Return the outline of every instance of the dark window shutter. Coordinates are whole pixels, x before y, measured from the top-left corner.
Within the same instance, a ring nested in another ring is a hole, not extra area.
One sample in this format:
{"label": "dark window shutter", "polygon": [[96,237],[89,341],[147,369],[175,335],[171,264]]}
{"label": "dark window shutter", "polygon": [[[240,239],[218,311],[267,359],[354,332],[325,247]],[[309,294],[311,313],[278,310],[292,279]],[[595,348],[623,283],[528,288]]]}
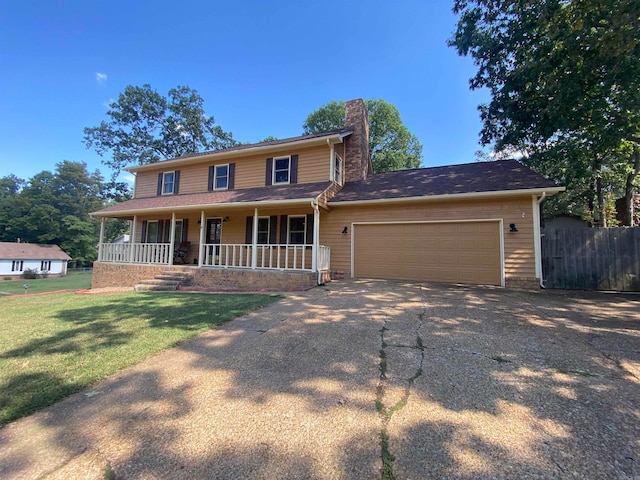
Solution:
{"label": "dark window shutter", "polygon": [[235,163],[230,163],[228,167],[228,189],[230,190],[234,189],[235,166]]}
{"label": "dark window shutter", "polygon": [[276,244],[277,242],[277,218],[279,218],[275,215],[270,217],[270,218],[269,241],[268,239],[269,244]]}
{"label": "dark window shutter", "polygon": [[168,243],[170,242],[171,228],[171,222],[172,221],[168,220],[166,222],[165,220],[164,235],[164,243]]}
{"label": "dark window shutter", "polygon": [[179,193],[180,172],[180,170],[176,170],[174,174],[174,189],[173,194],[176,195]]}
{"label": "dark window shutter", "polygon": [[209,166],[208,175],[208,191],[212,191],[214,188],[214,166]]}
{"label": "dark window shutter", "polygon": [[306,223],[306,238],[305,243],[309,245],[314,243],[313,242],[314,218],[314,214],[307,214]]}
{"label": "dark window shutter", "polygon": [[252,233],[253,221],[253,217],[251,216],[247,216],[246,219],[246,228],[245,243],[248,244],[252,244],[253,240]]}
{"label": "dark window shutter", "polygon": [[158,175],[157,194],[158,196],[162,195],[162,189],[163,177],[163,173],[159,173]]}
{"label": "dark window shutter", "polygon": [[[146,243],[147,226],[147,222],[145,219],[142,223],[141,242],[142,243]],[[135,238],[134,241],[135,243]]]}
{"label": "dark window shutter", "polygon": [[158,243],[162,243],[162,238],[164,227],[164,221],[159,219],[158,224],[156,239],[157,244]]}
{"label": "dark window shutter", "polygon": [[287,237],[288,219],[287,215],[281,215],[280,218],[280,244],[287,244]]}
{"label": "dark window shutter", "polygon": [[181,242],[183,241],[187,241],[188,237],[188,218],[187,220],[186,218],[182,220],[183,224],[182,231],[182,235]]}
{"label": "dark window shutter", "polygon": [[297,183],[298,175],[298,155],[291,155],[290,166],[290,183],[293,184]]}
{"label": "dark window shutter", "polygon": [[265,185],[272,185],[272,178],[273,162],[273,158],[272,157],[266,159],[266,166],[265,181]]}

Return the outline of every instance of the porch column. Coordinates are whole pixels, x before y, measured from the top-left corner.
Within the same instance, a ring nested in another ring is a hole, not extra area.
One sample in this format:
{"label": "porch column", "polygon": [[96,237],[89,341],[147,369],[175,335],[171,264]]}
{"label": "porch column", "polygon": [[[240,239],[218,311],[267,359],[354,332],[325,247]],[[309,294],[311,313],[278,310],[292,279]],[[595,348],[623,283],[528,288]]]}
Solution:
{"label": "porch column", "polygon": [[103,260],[102,256],[103,250],[103,242],[105,226],[105,217],[101,217],[100,226],[98,253],[98,257],[99,261]]}
{"label": "porch column", "polygon": [[253,223],[252,240],[252,269],[257,269],[257,254],[258,232],[258,208],[256,207],[254,211]]}
{"label": "porch column", "polygon": [[137,217],[138,216],[134,215],[133,220],[130,226],[130,247],[129,262],[132,263],[134,262],[134,254],[136,234],[136,229]]}
{"label": "porch column", "polygon": [[200,227],[199,250],[199,255],[198,266],[201,267],[203,266],[204,256],[204,251],[205,233],[206,225],[205,214],[204,209],[201,213]]}
{"label": "porch column", "polygon": [[319,210],[317,204],[312,204],[314,211],[313,237],[312,256],[312,271],[317,273],[318,269],[318,260],[317,262],[319,239]]}
{"label": "porch column", "polygon": [[174,211],[172,214],[171,222],[170,235],[170,239],[168,264],[173,264],[175,236],[175,231],[176,215]]}

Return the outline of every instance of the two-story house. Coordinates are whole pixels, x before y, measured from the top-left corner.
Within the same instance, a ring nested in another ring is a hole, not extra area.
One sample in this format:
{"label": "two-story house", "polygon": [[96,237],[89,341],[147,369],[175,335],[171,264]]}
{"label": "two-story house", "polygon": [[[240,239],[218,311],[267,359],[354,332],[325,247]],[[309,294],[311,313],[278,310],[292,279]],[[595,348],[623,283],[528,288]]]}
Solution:
{"label": "two-story house", "polygon": [[[126,169],[136,176],[133,199],[92,213],[102,220],[98,261],[94,265],[93,287],[132,285],[166,270],[190,271],[197,286],[236,288],[294,288],[315,285],[336,277],[397,279],[511,286],[537,286],[541,278],[539,205],[543,199],[564,189],[513,160],[407,170],[377,174],[372,172],[368,141],[368,118],[363,100],[348,101],[344,129],[196,154]],[[103,242],[104,218],[127,219],[131,221],[130,243],[112,244]]]}

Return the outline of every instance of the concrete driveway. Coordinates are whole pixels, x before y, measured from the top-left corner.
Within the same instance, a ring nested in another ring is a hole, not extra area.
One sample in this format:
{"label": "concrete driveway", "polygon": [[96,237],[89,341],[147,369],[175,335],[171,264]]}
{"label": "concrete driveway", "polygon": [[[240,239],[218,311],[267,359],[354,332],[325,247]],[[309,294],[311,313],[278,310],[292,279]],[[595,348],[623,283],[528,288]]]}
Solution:
{"label": "concrete driveway", "polygon": [[298,293],[124,371],[88,390],[0,430],[0,478],[106,478],[153,479],[200,478],[291,479],[559,478],[640,479],[640,297],[598,293],[520,292],[496,289],[378,281],[337,282],[302,293]]}

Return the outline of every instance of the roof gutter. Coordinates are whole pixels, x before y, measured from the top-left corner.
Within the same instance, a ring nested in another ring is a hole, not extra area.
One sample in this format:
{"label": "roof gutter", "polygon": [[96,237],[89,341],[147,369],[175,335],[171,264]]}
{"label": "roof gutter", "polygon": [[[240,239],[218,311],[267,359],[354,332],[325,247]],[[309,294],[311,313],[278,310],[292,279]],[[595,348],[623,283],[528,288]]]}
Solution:
{"label": "roof gutter", "polygon": [[88,214],[93,217],[102,217],[115,218],[123,216],[146,213],[169,212],[187,211],[197,209],[206,209],[233,208],[237,209],[276,206],[306,205],[310,202],[318,201],[314,198],[295,199],[271,201],[236,202],[228,203],[200,204],[173,206],[168,206],[149,208],[136,208],[128,210],[121,210],[108,212],[104,212],[99,211]]}
{"label": "roof gutter", "polygon": [[564,191],[566,187],[552,187],[544,189],[530,189],[508,190],[464,193],[423,196],[417,196],[396,198],[346,201],[333,201],[329,202],[332,207],[368,205],[396,203],[402,203],[449,200],[464,199],[471,199],[491,197],[505,197],[529,195],[538,195],[543,194],[546,196],[547,192],[553,194]]}
{"label": "roof gutter", "polygon": [[536,260],[539,265],[539,270],[540,274],[539,281],[540,288],[545,289],[543,272],[542,268],[541,247],[541,241],[540,220],[540,206],[547,196],[547,192],[543,191],[539,199],[536,200],[537,208],[536,214],[537,224],[536,226],[537,230],[537,234],[535,239],[538,252]]}
{"label": "roof gutter", "polygon": [[213,158],[218,159],[229,159],[258,153],[262,152],[266,153],[289,148],[300,148],[317,145],[318,146],[323,145],[325,141],[335,143],[341,143],[347,135],[351,135],[352,132],[343,132],[324,137],[319,137],[272,145],[265,145],[245,148],[241,148],[236,150],[223,150],[200,155],[182,157],[143,165],[127,167],[122,170],[132,173],[142,171],[151,170],[179,165],[202,163],[209,161]]}

